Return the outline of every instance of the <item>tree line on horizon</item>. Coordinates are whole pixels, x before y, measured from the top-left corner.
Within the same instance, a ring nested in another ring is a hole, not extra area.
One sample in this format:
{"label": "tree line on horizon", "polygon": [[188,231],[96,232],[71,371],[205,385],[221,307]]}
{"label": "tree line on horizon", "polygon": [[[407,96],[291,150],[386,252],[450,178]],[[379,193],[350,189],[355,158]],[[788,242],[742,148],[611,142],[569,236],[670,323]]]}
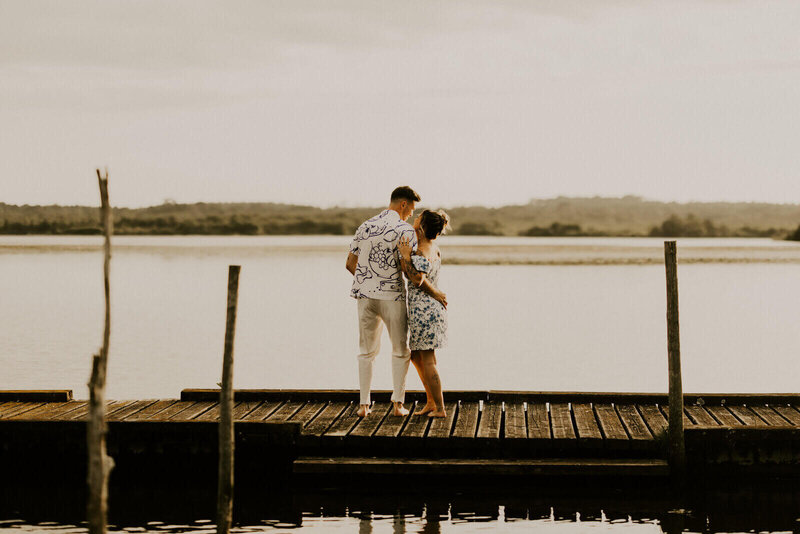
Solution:
{"label": "tree line on horizon", "polygon": [[[630,196],[619,198],[575,198],[535,199],[526,204],[493,208],[478,206],[456,207],[447,210],[451,217],[454,235],[520,236],[745,237],[767,237],[800,240],[800,204],[738,203],[665,203]],[[123,235],[349,235],[366,219],[379,212],[382,208],[330,208],[272,203],[211,203],[177,204],[172,202],[145,208],[117,208],[113,209],[115,234]],[[0,203],[0,234],[92,235],[101,233],[97,208],[81,206],[18,206]]]}

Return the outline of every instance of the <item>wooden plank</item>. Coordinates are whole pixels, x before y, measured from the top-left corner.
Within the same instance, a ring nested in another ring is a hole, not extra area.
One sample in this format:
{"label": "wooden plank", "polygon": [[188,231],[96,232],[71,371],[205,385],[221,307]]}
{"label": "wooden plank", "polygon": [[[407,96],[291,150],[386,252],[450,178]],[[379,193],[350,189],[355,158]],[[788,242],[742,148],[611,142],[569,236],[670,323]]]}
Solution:
{"label": "wooden plank", "polygon": [[[75,410],[73,410],[59,419],[68,420],[85,420],[89,410],[89,403],[85,402],[87,403]],[[120,407],[123,403],[120,401],[106,401],[106,414]]]}
{"label": "wooden plank", "polygon": [[592,458],[540,459],[423,459],[356,457],[301,457],[294,461],[294,473],[298,474],[335,475],[339,476],[361,474],[404,475],[464,475],[468,476],[485,475],[567,476],[650,476],[666,477],[669,473],[666,461],[658,459],[614,459]]}
{"label": "wooden plank", "polygon": [[323,434],[327,437],[345,437],[357,425],[361,418],[357,414],[360,405],[352,402],[338,418],[335,423],[328,428]]}
{"label": "wooden plank", "polygon": [[637,409],[645,421],[654,437],[658,437],[660,435],[666,435],[668,424],[666,418],[660,410],[659,407],[653,404],[643,404],[641,405],[637,405]]}
{"label": "wooden plank", "polygon": [[304,401],[291,401],[282,406],[266,419],[271,422],[282,422],[287,421],[307,403]]}
{"label": "wooden plank", "polygon": [[572,417],[569,405],[565,403],[552,403],[550,406],[550,415],[552,427],[552,435],[554,440],[576,440],[577,438],[573,424]]}
{"label": "wooden plank", "polygon": [[[236,389],[234,393],[234,401],[284,401],[327,402],[357,402],[359,398],[359,390],[354,389],[346,390],[295,389]],[[181,401],[219,400],[220,389],[184,389],[181,393]],[[447,390],[447,397],[464,401],[481,401],[488,400],[488,392],[471,390]],[[375,402],[390,402],[391,390],[373,390],[370,395]],[[411,401],[425,398],[425,391],[409,391],[405,392],[407,401]]]}
{"label": "wooden plank", "polygon": [[118,410],[116,410],[105,419],[108,421],[119,421],[130,415],[132,415],[151,405],[155,404],[156,400],[148,400],[136,401]]}
{"label": "wooden plank", "polygon": [[479,415],[479,402],[461,402],[459,408],[452,435],[453,438],[474,438],[477,430]]}
{"label": "wooden plank", "polygon": [[483,408],[477,431],[477,437],[481,439],[499,439],[502,425],[502,415],[503,417],[502,403],[498,401],[488,401],[483,403]]}
{"label": "wooden plank", "polygon": [[252,411],[245,416],[244,416],[242,420],[249,421],[260,421],[264,420],[276,411],[283,403],[279,401],[270,401],[266,402],[263,402]]}
{"label": "wooden plank", "polygon": [[[601,392],[569,391],[502,391],[492,390],[485,393],[487,400],[501,400],[506,402],[520,400],[532,402],[609,404],[641,404],[668,405],[668,395],[664,393]],[[800,404],[800,393],[777,393],[773,394],[755,393],[751,394],[733,393],[683,393],[685,406],[697,404],[700,399],[707,404],[743,404],[747,405],[764,404]]]}
{"label": "wooden plank", "polygon": [[800,426],[800,412],[793,406],[777,405],[772,408],[790,423],[795,426]]}
{"label": "wooden plank", "polygon": [[23,419],[29,420],[36,419],[40,419],[40,415],[50,412],[56,407],[65,405],[67,403],[61,402],[44,402],[37,407],[14,415],[5,417],[4,419],[14,420]]}
{"label": "wooden plank", "polygon": [[520,401],[513,401],[505,404],[505,420],[504,437],[507,439],[527,439],[526,414],[524,404]]}
{"label": "wooden plank", "polygon": [[[236,415],[245,415],[255,407],[259,403],[238,401],[234,405],[232,412],[232,420],[241,419]],[[217,403],[210,409],[195,418],[196,421],[219,421],[221,408],[221,404]]]}
{"label": "wooden plank", "polygon": [[685,410],[687,414],[694,423],[698,425],[702,425],[715,426],[719,423],[705,410],[703,406],[697,405],[692,405],[690,406],[685,406]]}
{"label": "wooden plank", "polygon": [[751,409],[770,426],[790,426],[790,424],[771,407],[767,406],[751,406]]}
{"label": "wooden plank", "polygon": [[158,412],[145,416],[141,416],[139,420],[156,421],[163,421],[168,420],[177,414],[193,405],[194,401],[180,401],[170,405],[166,408]]}
{"label": "wooden plank", "polygon": [[443,418],[436,418],[432,421],[426,437],[428,438],[441,439],[450,437],[458,410],[458,404],[455,402],[445,402],[445,409],[448,417]]}
{"label": "wooden plank", "polygon": [[598,404],[594,406],[600,426],[605,438],[606,442],[627,442],[629,439],[628,435],[613,406],[609,404]]}
{"label": "wooden plank", "polygon": [[583,441],[598,441],[602,439],[602,435],[598,426],[592,406],[587,403],[576,403],[571,405],[575,421],[575,425],[577,429],[577,437]]}
{"label": "wooden plank", "polygon": [[550,416],[546,403],[528,403],[527,408],[527,415],[528,437],[531,439],[547,440],[551,439]]}
{"label": "wooden plank", "polygon": [[72,390],[0,390],[0,402],[65,402],[73,400]]}
{"label": "wooden plank", "polygon": [[208,410],[215,406],[219,402],[215,401],[201,401],[193,403],[193,404],[170,418],[170,420],[176,421],[181,420],[179,421],[193,420]]}
{"label": "wooden plank", "polygon": [[326,406],[314,420],[307,426],[303,430],[301,434],[313,436],[322,436],[336,420],[352,403],[348,402],[335,402]]}
{"label": "wooden plank", "polygon": [[232,419],[235,421],[240,421],[261,404],[261,401],[241,401],[237,403],[232,412]]}
{"label": "wooden plank", "polygon": [[747,426],[769,426],[751,410],[747,406],[733,405],[728,407],[731,412],[732,413]]}
{"label": "wooden plank", "polygon": [[105,416],[105,419],[108,420],[112,417],[117,413],[121,411],[125,411],[140,401],[132,400],[126,400],[122,401],[115,401],[107,405]]}
{"label": "wooden plank", "polygon": [[122,419],[125,421],[138,421],[143,420],[157,414],[173,405],[178,401],[174,399],[168,399],[164,400],[159,400],[139,411],[129,415]]}
{"label": "wooden plank", "polygon": [[305,405],[290,418],[290,422],[300,422],[304,427],[311,423],[313,420],[328,403],[323,402],[309,402]]}
{"label": "wooden plank", "polygon": [[404,417],[396,416],[391,412],[386,416],[374,434],[374,436],[383,438],[400,436],[399,435],[406,423],[412,416],[412,412],[410,411],[408,416]]}
{"label": "wooden plank", "polygon": [[47,403],[41,402],[10,402],[0,414],[0,419],[6,419],[22,413],[28,412],[34,409],[45,405]]}
{"label": "wooden plank", "polygon": [[66,417],[69,413],[86,405],[88,401],[71,401],[67,402],[48,403],[44,406],[31,412],[27,412],[20,415],[8,418],[14,420],[18,418],[24,419],[45,420],[54,420]]}
{"label": "wooden plank", "polygon": [[724,406],[714,405],[705,406],[707,410],[722,426],[742,426],[742,423]]}
{"label": "wooden plank", "polygon": [[[683,422],[684,428],[697,425],[687,414],[684,409],[683,418]],[[668,423],[669,417],[669,404],[663,404],[659,406],[659,407]]]}
{"label": "wooden plank", "polygon": [[[416,438],[423,438],[427,432],[431,419],[426,415],[412,415],[401,433],[401,437]],[[417,405],[413,407],[412,412],[421,405],[418,402]]]}
{"label": "wooden plank", "polygon": [[635,405],[629,404],[621,404],[616,406],[617,411],[623,424],[629,435],[631,440],[640,441],[653,441],[653,436],[644,420],[636,409]]}
{"label": "wooden plank", "polygon": [[392,404],[389,402],[382,402],[373,404],[371,413],[367,416],[361,419],[350,433],[349,436],[366,437],[372,436],[392,408]]}

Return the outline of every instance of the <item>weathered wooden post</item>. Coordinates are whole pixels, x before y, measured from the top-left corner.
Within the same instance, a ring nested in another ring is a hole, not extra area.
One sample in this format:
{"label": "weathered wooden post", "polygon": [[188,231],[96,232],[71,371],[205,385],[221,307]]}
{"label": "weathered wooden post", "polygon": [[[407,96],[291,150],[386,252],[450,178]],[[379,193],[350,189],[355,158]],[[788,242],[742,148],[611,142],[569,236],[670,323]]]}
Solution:
{"label": "weathered wooden post", "polygon": [[109,474],[113,466],[113,461],[106,452],[105,389],[110,333],[110,268],[111,246],[110,239],[113,232],[113,219],[108,197],[108,171],[103,178],[97,168],[97,173],[101,199],[101,216],[104,234],[104,278],[105,312],[103,343],[99,353],[93,356],[92,369],[89,385],[89,410],[87,430],[88,470],[87,480],[88,492],[87,514],[90,534],[104,534],[106,530],[108,483]]}
{"label": "weathered wooden post", "polygon": [[675,241],[664,241],[667,290],[667,306],[669,389],[669,414],[668,429],[669,451],[669,463],[671,472],[680,479],[685,472],[686,460],[683,420],[683,400],[680,349],[677,264],[677,250]]}
{"label": "weathered wooden post", "polygon": [[227,308],[227,314],[222,377],[220,396],[219,453],[218,476],[217,532],[221,534],[228,534],[232,523],[233,486],[234,482],[234,427],[232,417],[233,403],[233,352],[240,266],[230,265],[228,279]]}

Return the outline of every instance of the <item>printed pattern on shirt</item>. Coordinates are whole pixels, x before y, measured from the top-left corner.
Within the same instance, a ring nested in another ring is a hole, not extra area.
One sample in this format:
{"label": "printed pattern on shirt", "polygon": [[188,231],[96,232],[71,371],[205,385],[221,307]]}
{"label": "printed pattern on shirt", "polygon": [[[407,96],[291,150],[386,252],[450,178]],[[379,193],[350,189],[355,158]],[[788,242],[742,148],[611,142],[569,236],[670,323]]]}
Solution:
{"label": "printed pattern on shirt", "polygon": [[397,247],[400,237],[405,236],[409,237],[413,249],[417,244],[416,235],[412,226],[400,218],[396,211],[387,209],[363,223],[359,227],[350,246],[350,252],[358,257],[358,261],[351,290],[351,296],[355,298],[371,298],[402,301],[406,296],[406,285],[402,275]]}

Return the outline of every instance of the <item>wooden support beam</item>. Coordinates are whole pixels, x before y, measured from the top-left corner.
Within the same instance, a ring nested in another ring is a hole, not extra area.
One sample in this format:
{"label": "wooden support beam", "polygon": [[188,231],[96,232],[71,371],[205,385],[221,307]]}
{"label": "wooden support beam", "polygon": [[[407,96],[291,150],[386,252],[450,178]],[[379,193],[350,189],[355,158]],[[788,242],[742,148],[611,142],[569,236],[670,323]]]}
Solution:
{"label": "wooden support beam", "polygon": [[97,174],[101,200],[101,214],[104,236],[104,282],[105,310],[103,344],[98,354],[93,356],[91,376],[88,385],[90,394],[87,433],[88,467],[88,495],[87,512],[90,534],[105,534],[107,526],[107,510],[108,478],[114,462],[107,454],[106,443],[107,427],[105,417],[105,390],[110,334],[110,276],[111,236],[113,232],[113,220],[108,194],[108,170],[103,177],[97,168]]}
{"label": "wooden support beam", "polygon": [[678,289],[677,266],[677,250],[675,241],[664,242],[667,292],[668,367],[669,375],[669,415],[668,419],[669,457],[670,470],[680,478],[685,473],[686,463],[685,443],[683,423],[684,403],[682,388],[680,349]]}
{"label": "wooden support beam", "polygon": [[230,264],[228,276],[227,309],[226,330],[225,334],[222,379],[219,401],[220,408],[219,431],[218,495],[217,506],[217,532],[221,534],[229,534],[232,518],[234,479],[234,430],[232,413],[234,404],[233,385],[234,340],[237,309],[240,266]]}

